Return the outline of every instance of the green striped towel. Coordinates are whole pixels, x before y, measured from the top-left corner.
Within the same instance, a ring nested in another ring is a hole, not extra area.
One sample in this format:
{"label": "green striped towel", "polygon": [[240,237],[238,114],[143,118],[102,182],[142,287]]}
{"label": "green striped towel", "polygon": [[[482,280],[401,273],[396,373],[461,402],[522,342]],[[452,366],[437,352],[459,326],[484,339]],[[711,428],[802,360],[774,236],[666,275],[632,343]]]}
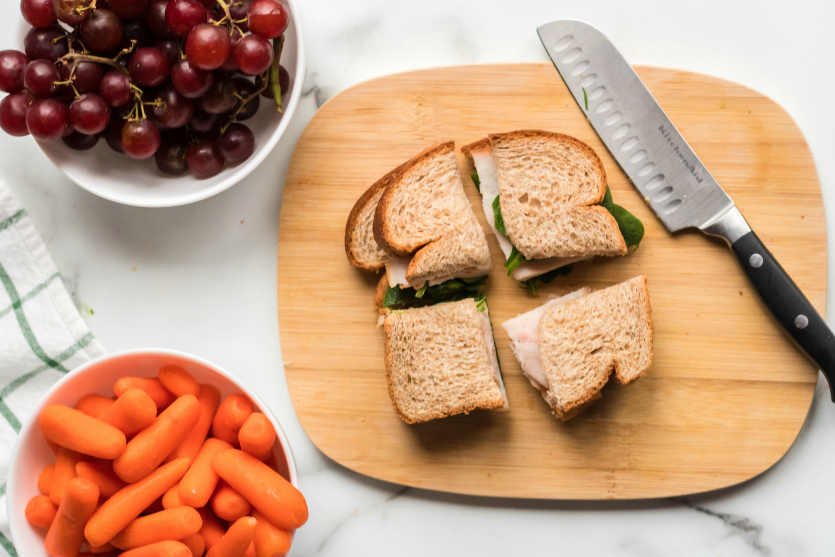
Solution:
{"label": "green striped towel", "polygon": [[50,386],[70,370],[106,352],[92,335],[66,291],[57,268],[44,243],[27,214],[5,184],[0,180],[0,417],[0,523],[0,555],[18,556],[9,537],[5,492],[10,453],[22,424],[30,418],[32,410]]}

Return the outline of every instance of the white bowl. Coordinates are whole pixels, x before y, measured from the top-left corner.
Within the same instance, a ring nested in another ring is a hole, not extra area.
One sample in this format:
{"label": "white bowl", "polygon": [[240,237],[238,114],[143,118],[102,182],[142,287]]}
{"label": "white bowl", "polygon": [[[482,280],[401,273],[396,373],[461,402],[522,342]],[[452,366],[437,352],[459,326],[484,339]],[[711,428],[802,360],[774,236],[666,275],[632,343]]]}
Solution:
{"label": "white bowl", "polygon": [[[234,166],[228,166],[216,176],[206,179],[197,179],[189,173],[179,176],[169,176],[159,171],[153,159],[139,161],[112,150],[102,138],[93,149],[86,151],[75,151],[66,146],[62,141],[38,142],[43,152],[69,179],[93,194],[122,204],[145,207],[163,207],[183,205],[201,200],[220,193],[243,179],[261,163],[276,145],[286,129],[299,101],[304,75],[304,52],[301,26],[296,0],[283,0],[289,7],[291,18],[285,37],[281,61],[291,77],[289,92],[284,98],[284,114],[277,113],[271,100],[262,97],[260,107],[256,116],[244,123],[254,131],[256,148],[250,159]],[[30,27],[22,20],[17,44],[22,45],[24,36]]]}
{"label": "white bowl", "polygon": [[234,393],[244,392],[275,427],[277,437],[274,451],[277,471],[298,489],[296,464],[288,440],[277,419],[255,393],[227,371],[205,360],[177,351],[154,349],[138,349],[107,355],[76,368],[56,383],[46,394],[27,423],[22,428],[12,452],[7,484],[7,510],[12,539],[21,557],[49,557],[44,548],[44,531],[29,524],[23,513],[28,501],[38,493],[37,482],[42,469],[56,460],[38,425],[38,419],[42,411],[51,404],[64,404],[72,406],[84,395],[95,392],[109,397],[113,395],[113,386],[116,380],[125,376],[155,376],[162,365],[179,364],[196,378],[199,383],[211,383],[221,391],[222,398]]}

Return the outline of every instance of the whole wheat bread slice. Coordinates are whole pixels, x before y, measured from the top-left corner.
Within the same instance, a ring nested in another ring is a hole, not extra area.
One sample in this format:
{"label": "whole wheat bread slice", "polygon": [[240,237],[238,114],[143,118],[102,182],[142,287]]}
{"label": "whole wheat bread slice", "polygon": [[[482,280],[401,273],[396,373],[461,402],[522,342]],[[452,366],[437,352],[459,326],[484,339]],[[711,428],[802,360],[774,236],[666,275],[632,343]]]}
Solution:
{"label": "whole wheat bread slice", "polygon": [[350,213],[346,224],[344,241],[346,254],[351,265],[365,271],[376,272],[383,268],[389,257],[386,251],[379,246],[373,237],[373,222],[378,203],[386,188],[402,167],[402,166],[388,173],[366,190],[353,207]]}
{"label": "whole wheat bread slice", "polygon": [[[601,255],[607,256],[626,255],[627,247],[615,220],[607,210],[599,206],[605,196],[607,181],[605,170],[600,159],[591,147],[570,136],[539,130],[522,130],[507,133],[490,135],[489,140],[497,170],[501,211],[508,237],[516,248],[528,259]],[[468,151],[480,143],[469,146]]]}
{"label": "whole wheat bread slice", "polygon": [[392,257],[413,256],[406,274],[407,281],[417,287],[433,276],[454,276],[456,271],[490,266],[490,256],[487,241],[463,189],[454,152],[454,142],[447,142],[433,147],[421,153],[394,171],[387,186],[381,195],[374,217],[373,234],[378,245]]}
{"label": "whole wheat bread slice", "polygon": [[564,420],[573,416],[591,402],[600,397],[600,391],[613,373],[617,382],[626,385],[643,375],[652,364],[654,330],[646,276],[639,276],[622,283],[548,308],[539,322],[540,355],[543,371],[548,381],[548,389],[542,393],[556,415]]}
{"label": "whole wheat bread slice", "polygon": [[395,412],[405,423],[414,424],[480,409],[496,409],[506,405],[502,383],[491,360],[495,358],[495,348],[486,313],[478,311],[474,300],[469,298],[456,302],[442,303],[426,307],[386,312],[384,325],[385,335],[385,358],[389,393]]}

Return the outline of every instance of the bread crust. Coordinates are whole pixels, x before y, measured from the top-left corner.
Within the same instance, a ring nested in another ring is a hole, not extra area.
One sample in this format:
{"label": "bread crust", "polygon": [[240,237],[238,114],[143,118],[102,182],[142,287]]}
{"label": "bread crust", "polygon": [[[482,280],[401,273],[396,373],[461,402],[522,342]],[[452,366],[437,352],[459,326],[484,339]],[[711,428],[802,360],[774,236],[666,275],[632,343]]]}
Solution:
{"label": "bread crust", "polygon": [[490,140],[488,136],[477,141],[464,146],[459,149],[467,158],[471,165],[473,165],[472,151],[479,150],[490,146]]}
{"label": "bread crust", "polygon": [[383,250],[395,257],[405,257],[417,250],[409,250],[388,241],[389,232],[386,224],[385,215],[388,210],[399,179],[410,169],[419,165],[425,160],[433,157],[439,154],[443,154],[454,151],[454,141],[448,141],[428,148],[391,172],[388,186],[380,199],[375,213],[373,227],[374,239]]}
{"label": "bread crust", "polygon": [[387,187],[397,172],[401,169],[402,165],[387,173],[365,191],[352,208],[346,223],[344,242],[346,254],[350,264],[355,267],[361,270],[371,272],[377,272],[383,268],[386,264],[374,265],[366,265],[357,259],[354,253],[353,238],[353,233],[358,223],[360,215],[365,208],[376,196],[381,190]]}
{"label": "bread crust", "polygon": [[375,310],[378,311],[382,310],[385,296],[388,286],[388,280],[387,275],[383,274],[377,284],[373,301]]}

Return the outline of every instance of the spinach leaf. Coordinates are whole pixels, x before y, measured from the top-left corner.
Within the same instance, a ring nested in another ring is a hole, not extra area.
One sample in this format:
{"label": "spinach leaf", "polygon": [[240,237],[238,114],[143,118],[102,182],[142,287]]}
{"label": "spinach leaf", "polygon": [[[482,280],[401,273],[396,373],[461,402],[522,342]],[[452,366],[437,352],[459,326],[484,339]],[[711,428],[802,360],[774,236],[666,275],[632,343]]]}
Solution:
{"label": "spinach leaf", "polygon": [[505,228],[500,206],[500,196],[497,195],[493,201],[492,204],[494,215],[495,227],[502,235],[507,236],[506,228]]}
{"label": "spinach leaf", "polygon": [[457,301],[470,297],[477,298],[480,290],[486,282],[487,275],[478,277],[470,278],[457,278],[432,286],[425,286],[417,291],[413,288],[387,287],[383,302],[383,307],[390,308],[414,307],[448,301]]}
{"label": "spinach leaf", "polygon": [[524,255],[520,253],[514,245],[512,250],[507,260],[504,265],[507,270],[507,275],[510,276],[515,269],[520,265],[527,260]]}
{"label": "spinach leaf", "polygon": [[644,227],[641,221],[624,208],[613,203],[613,199],[608,185],[602,205],[615,219],[627,246],[637,249],[644,235]]}
{"label": "spinach leaf", "polygon": [[472,174],[471,172],[471,178],[474,183],[475,187],[476,187],[478,192],[481,193],[480,186],[480,179],[477,172],[473,172]]}
{"label": "spinach leaf", "polygon": [[536,283],[540,282],[544,284],[550,284],[557,276],[566,276],[571,273],[573,269],[573,265],[569,264],[550,271],[541,275],[532,278],[526,281],[522,281],[520,286],[523,288],[528,290],[530,294],[535,296],[538,295],[538,288]]}

